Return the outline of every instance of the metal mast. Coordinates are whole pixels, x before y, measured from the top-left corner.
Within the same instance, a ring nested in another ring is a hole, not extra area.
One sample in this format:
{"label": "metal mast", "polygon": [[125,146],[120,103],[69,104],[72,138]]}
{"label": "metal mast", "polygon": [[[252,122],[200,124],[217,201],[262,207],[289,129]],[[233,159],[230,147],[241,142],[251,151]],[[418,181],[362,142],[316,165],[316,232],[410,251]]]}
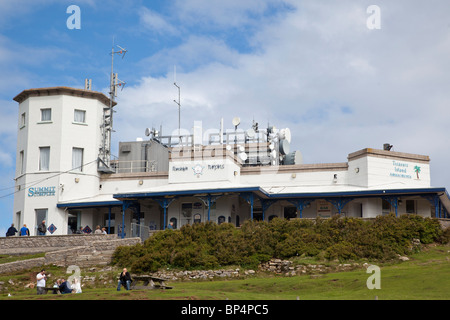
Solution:
{"label": "metal mast", "polygon": [[112,109],[115,105],[115,97],[117,97],[117,87],[124,87],[126,83],[118,79],[118,74],[114,72],[114,55],[117,54],[122,55],[122,60],[126,53],[127,50],[117,45],[120,50],[116,51],[114,49],[114,43],[111,50],[111,63],[110,86],[110,102],[109,107],[103,107],[103,122],[101,126],[102,132],[102,143],[100,147],[99,153],[98,170],[102,172],[115,172],[111,167],[111,135],[113,131],[113,114],[115,111]]}
{"label": "metal mast", "polygon": [[178,91],[178,101],[174,100],[174,101],[178,106],[178,128],[179,142],[181,145],[181,114],[180,116],[181,110],[181,98],[180,87],[177,85],[176,80],[176,66],[174,66],[174,86],[177,87]]}

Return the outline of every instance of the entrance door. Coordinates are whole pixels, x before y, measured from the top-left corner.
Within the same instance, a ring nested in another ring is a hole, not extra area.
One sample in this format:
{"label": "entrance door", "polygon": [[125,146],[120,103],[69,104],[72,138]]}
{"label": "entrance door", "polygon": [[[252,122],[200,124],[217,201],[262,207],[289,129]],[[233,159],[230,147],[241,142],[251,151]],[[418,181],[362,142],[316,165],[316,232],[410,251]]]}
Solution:
{"label": "entrance door", "polygon": [[81,217],[81,213],[80,211],[76,211],[72,210],[68,212],[68,229],[67,234],[74,234],[80,231]]}
{"label": "entrance door", "polygon": [[76,214],[68,213],[68,234],[75,234],[79,227],[78,228],[77,221],[77,216]]}
{"label": "entrance door", "polygon": [[44,219],[46,222],[46,227],[48,227],[48,223],[47,218],[48,209],[36,209],[35,212],[36,218],[35,231],[35,235],[38,235],[37,227],[38,229],[38,227],[42,222]]}

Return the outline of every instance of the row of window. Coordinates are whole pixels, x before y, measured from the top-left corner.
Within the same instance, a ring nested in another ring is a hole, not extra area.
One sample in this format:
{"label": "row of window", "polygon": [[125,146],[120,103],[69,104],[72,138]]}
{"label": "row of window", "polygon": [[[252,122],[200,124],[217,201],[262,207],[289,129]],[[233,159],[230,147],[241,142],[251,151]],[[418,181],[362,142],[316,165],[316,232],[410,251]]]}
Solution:
{"label": "row of window", "polygon": [[[78,123],[85,124],[86,122],[86,110],[76,109],[74,111],[74,116],[73,121],[74,123]],[[40,122],[51,122],[52,120],[52,109],[50,108],[43,108],[39,110],[42,112],[41,113]],[[25,112],[21,114],[21,126],[19,127],[24,127],[26,124],[26,114]]]}
{"label": "row of window", "polygon": [[[51,148],[47,146],[43,147],[39,147],[39,158],[38,171],[50,171],[50,154]],[[75,146],[72,150],[72,171],[77,172],[83,172],[83,168],[84,148],[76,148]],[[20,157],[19,161],[20,175],[25,173],[24,163],[25,157],[24,151],[20,151],[19,157]]]}

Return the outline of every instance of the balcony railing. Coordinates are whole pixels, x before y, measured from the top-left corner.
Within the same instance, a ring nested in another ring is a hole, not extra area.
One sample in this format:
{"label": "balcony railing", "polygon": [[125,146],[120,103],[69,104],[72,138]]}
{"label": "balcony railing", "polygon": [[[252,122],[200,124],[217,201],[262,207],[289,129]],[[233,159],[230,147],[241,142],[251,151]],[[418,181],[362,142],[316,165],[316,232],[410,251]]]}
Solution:
{"label": "balcony railing", "polygon": [[111,164],[115,171],[115,173],[129,173],[152,172],[156,172],[157,170],[157,161],[153,160],[142,160],[126,161],[112,160]]}

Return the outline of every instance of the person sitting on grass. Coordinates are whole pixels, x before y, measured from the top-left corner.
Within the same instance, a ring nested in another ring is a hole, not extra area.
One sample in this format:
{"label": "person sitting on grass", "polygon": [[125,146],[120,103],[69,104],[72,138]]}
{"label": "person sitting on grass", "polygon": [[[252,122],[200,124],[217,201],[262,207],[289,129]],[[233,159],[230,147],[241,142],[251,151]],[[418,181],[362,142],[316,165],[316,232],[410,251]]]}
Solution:
{"label": "person sitting on grass", "polygon": [[59,285],[59,289],[62,295],[63,294],[72,293],[71,285],[70,284],[67,280],[63,279],[61,279],[61,284]]}

